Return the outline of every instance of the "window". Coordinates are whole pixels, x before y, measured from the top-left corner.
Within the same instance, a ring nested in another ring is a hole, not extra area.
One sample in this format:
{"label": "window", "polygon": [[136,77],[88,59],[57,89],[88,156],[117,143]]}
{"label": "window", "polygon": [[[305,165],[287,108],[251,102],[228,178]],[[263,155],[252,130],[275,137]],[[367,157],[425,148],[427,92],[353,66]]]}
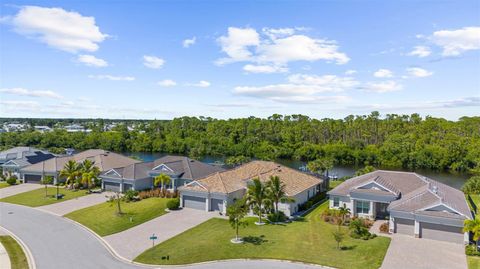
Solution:
{"label": "window", "polygon": [[334,197],[333,200],[333,206],[335,207],[339,207],[339,197]]}
{"label": "window", "polygon": [[370,209],[370,202],[368,201],[356,201],[356,213],[364,214],[368,214]]}

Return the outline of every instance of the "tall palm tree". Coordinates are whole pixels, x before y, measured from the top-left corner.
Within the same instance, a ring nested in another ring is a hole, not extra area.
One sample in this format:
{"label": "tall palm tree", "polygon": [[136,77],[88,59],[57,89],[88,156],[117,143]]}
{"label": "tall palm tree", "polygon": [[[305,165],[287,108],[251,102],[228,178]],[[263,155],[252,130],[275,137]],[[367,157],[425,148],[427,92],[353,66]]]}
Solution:
{"label": "tall palm tree", "polygon": [[262,215],[265,211],[266,208],[270,205],[271,201],[267,195],[266,187],[258,178],[254,178],[252,183],[248,187],[246,195],[246,201],[248,206],[252,208],[254,213],[258,215],[259,219],[258,224],[262,224]]}
{"label": "tall palm tree", "polygon": [[280,178],[277,176],[271,176],[269,182],[268,180],[266,188],[267,194],[267,195],[271,200],[274,205],[274,209],[275,213],[278,213],[278,204],[281,202],[285,203],[286,202],[294,202],[294,199],[287,196],[285,190],[286,186],[285,184],[281,182]]}
{"label": "tall palm tree", "polygon": [[95,162],[88,159],[86,159],[79,165],[79,169],[81,174],[81,180],[82,184],[86,185],[88,190],[88,192],[90,192],[90,188],[93,184],[94,180],[98,178],[98,177],[100,173],[99,167],[95,166]]}
{"label": "tall palm tree", "polygon": [[170,183],[171,179],[170,176],[169,176],[165,174],[160,174],[154,178],[154,185],[158,187],[160,184],[162,192],[164,190],[164,186]]}
{"label": "tall palm tree", "polygon": [[480,238],[480,217],[476,216],[475,219],[471,220],[466,220],[464,221],[464,225],[463,232],[471,232],[473,235],[473,240],[477,242],[477,246],[475,246],[475,248],[478,252],[478,248],[477,248]]}
{"label": "tall palm tree", "polygon": [[66,180],[66,184],[71,186],[69,187],[72,188],[73,188],[73,183],[74,185],[75,181],[79,175],[79,167],[77,163],[73,160],[69,160],[64,166],[62,170],[60,171],[59,176],[65,178]]}

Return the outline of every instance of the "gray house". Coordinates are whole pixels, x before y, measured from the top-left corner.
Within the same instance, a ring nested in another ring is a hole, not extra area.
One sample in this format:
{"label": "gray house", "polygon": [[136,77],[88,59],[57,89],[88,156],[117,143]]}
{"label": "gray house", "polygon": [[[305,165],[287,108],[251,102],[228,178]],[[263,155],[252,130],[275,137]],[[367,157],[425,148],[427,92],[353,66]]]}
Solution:
{"label": "gray house", "polygon": [[165,187],[171,191],[176,191],[177,187],[185,185],[195,180],[217,172],[224,171],[221,167],[208,164],[182,156],[172,156],[168,155],[158,159],[152,162],[138,163],[123,167],[113,168],[101,174],[100,177],[102,180],[102,188],[106,190],[123,192],[130,189],[139,190],[149,189],[153,188],[154,178],[162,173],[170,176],[171,182]]}
{"label": "gray house", "polygon": [[15,147],[10,149],[0,152],[0,166],[3,174],[8,174],[15,175],[20,179],[20,171],[21,169],[30,165],[50,159],[56,157],[51,152],[46,151],[31,147]]}
{"label": "gray house", "polygon": [[410,235],[419,238],[425,238],[460,243],[468,243],[468,233],[463,233],[462,229],[464,220],[473,218],[471,212],[462,192],[449,186],[415,173],[379,170],[349,179],[332,190],[328,192],[330,202],[329,207],[334,208],[347,207],[354,216],[375,219],[389,219],[389,233],[398,233]]}

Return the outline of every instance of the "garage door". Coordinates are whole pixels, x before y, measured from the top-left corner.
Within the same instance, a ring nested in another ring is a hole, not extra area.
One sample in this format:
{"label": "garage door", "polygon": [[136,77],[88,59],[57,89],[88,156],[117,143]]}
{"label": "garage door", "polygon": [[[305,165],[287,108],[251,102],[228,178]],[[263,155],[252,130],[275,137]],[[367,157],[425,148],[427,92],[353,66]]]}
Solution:
{"label": "garage door", "polygon": [[413,236],[414,234],[414,220],[405,219],[399,218],[395,218],[395,232],[397,233],[411,235]]}
{"label": "garage door", "polygon": [[223,200],[219,199],[211,199],[211,210],[214,211],[222,211],[223,209]]}
{"label": "garage door", "polygon": [[423,238],[451,242],[458,243],[462,244],[464,239],[464,235],[461,227],[448,226],[444,225],[428,223],[420,223],[421,233],[421,237]]}
{"label": "garage door", "polygon": [[106,182],[104,182],[104,188],[106,191],[110,191],[119,192],[120,190],[120,183]]}
{"label": "garage door", "polygon": [[189,208],[197,209],[201,210],[205,210],[206,206],[206,198],[191,196],[183,196],[184,203],[184,207]]}
{"label": "garage door", "polygon": [[25,179],[25,182],[32,183],[40,183],[41,179],[41,175],[24,175]]}

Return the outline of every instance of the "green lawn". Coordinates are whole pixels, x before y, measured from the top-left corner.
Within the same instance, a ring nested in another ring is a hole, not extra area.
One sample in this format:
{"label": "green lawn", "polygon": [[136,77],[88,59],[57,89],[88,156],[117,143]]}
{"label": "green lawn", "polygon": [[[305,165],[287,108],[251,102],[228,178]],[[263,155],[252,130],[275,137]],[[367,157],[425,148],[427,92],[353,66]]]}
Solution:
{"label": "green lawn", "polygon": [[468,268],[470,269],[480,269],[480,257],[468,256],[467,257]]}
{"label": "green lawn", "polygon": [[[160,198],[149,198],[136,202],[129,202],[131,203],[122,202],[121,207],[124,214],[119,217],[116,213],[116,205],[108,202],[75,211],[64,216],[78,222],[88,227],[101,236],[104,236],[120,232],[165,214],[166,203],[170,199]],[[129,221],[131,217],[133,221]]]}
{"label": "green lawn", "polygon": [[5,182],[4,182],[0,182],[0,189],[7,187],[11,186],[7,183]]}
{"label": "green lawn", "polygon": [[0,200],[0,202],[4,202],[34,207],[42,206],[56,203],[68,200],[87,195],[87,190],[78,190],[74,191],[69,189],[59,188],[59,193],[65,196],[61,199],[55,199],[54,196],[56,193],[56,187],[48,187],[48,195],[49,196],[45,197],[45,188],[42,188],[22,193],[12,196],[7,197]]}
{"label": "green lawn", "polygon": [[[299,261],[324,265],[339,268],[379,268],[385,255],[391,238],[381,237],[366,241],[353,239],[347,236],[341,245],[346,249],[342,250],[336,250],[336,243],[333,238],[332,233],[337,227],[324,222],[320,217],[321,212],[329,206],[326,201],[312,212],[302,221],[298,221],[285,225],[271,225],[257,226],[253,224],[256,218],[248,218],[249,224],[246,228],[240,228],[240,235],[248,239],[248,243],[240,244],[230,244],[230,239],[234,237],[234,231],[227,220],[215,218],[209,220],[146,251],[136,258],[136,262],[151,264],[184,264],[214,260],[245,258],[266,258]],[[168,255],[169,260],[161,258]]]}
{"label": "green lawn", "polygon": [[28,262],[24,252],[20,245],[11,237],[9,236],[0,236],[0,242],[5,248],[7,252],[10,259],[11,267],[13,269],[28,269]]}
{"label": "green lawn", "polygon": [[329,184],[329,188],[330,190],[333,189],[345,181],[337,180],[330,180]]}
{"label": "green lawn", "polygon": [[[471,197],[477,208],[477,211],[480,210],[480,194],[470,194]],[[475,208],[469,203],[470,208],[473,210]],[[467,194],[466,197],[467,201],[469,201],[468,196]]]}

